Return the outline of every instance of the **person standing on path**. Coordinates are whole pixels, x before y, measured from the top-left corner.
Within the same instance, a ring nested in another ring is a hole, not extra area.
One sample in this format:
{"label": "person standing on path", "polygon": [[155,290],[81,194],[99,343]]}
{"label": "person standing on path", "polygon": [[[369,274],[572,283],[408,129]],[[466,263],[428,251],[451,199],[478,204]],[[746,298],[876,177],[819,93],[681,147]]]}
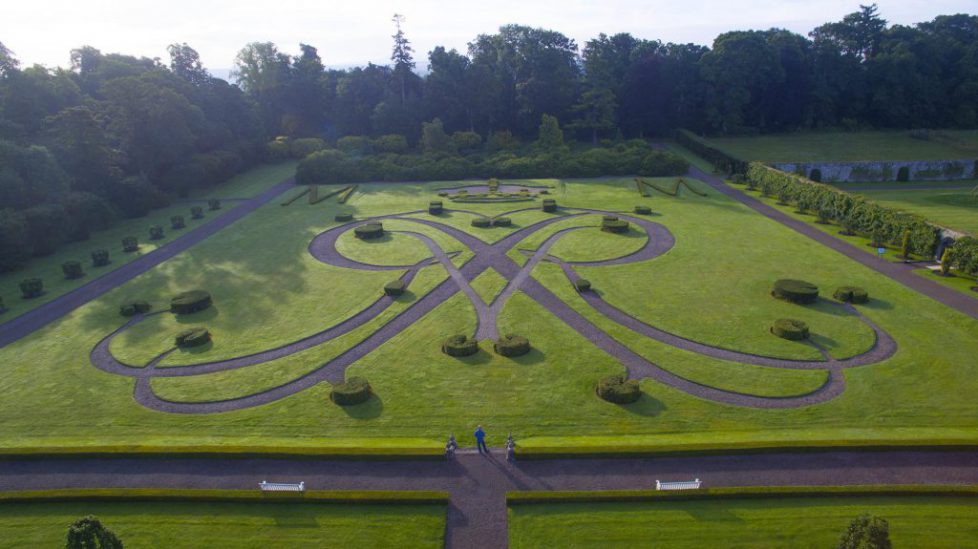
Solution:
{"label": "person standing on path", "polygon": [[489,450],[486,445],[485,440],[486,434],[481,425],[477,425],[477,427],[474,433],[477,443],[477,447],[480,454],[489,454]]}

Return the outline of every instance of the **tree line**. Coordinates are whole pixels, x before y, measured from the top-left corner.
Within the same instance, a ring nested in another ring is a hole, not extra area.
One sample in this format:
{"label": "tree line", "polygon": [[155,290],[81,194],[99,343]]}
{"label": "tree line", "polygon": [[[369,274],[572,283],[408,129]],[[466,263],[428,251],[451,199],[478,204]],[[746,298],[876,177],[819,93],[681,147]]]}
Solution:
{"label": "tree line", "polygon": [[[169,61],[103,53],[87,45],[72,51],[70,68],[21,67],[14,53],[0,43],[0,271],[18,268],[32,256],[51,254],[61,242],[79,240],[123,217],[138,217],[194,189],[218,183],[291,143],[329,143],[351,136],[399,153],[475,149],[483,155],[464,165],[406,166],[400,173],[426,172],[434,176],[475,167],[515,174],[544,172],[554,156],[499,159],[491,156],[496,150],[512,156],[528,141],[540,150],[540,128],[557,125],[572,148],[585,143],[671,135],[677,128],[731,134],[822,128],[978,127],[978,17],[959,13],[910,26],[888,25],[873,4],[802,36],[783,29],[724,32],[710,47],[637,38],[628,34],[600,35],[580,47],[558,31],[506,24],[495,33],[476,36],[465,53],[439,46],[428,52],[428,72],[420,75],[402,17],[395,16],[391,63],[340,70],[326,68],[315,46],[301,43],[299,55],[289,56],[271,42],[247,44],[235,58],[234,85],[210,75],[187,43],[169,46]],[[574,173],[591,173],[615,158],[611,153],[578,160]],[[318,163],[326,172],[356,160],[340,158]]]}

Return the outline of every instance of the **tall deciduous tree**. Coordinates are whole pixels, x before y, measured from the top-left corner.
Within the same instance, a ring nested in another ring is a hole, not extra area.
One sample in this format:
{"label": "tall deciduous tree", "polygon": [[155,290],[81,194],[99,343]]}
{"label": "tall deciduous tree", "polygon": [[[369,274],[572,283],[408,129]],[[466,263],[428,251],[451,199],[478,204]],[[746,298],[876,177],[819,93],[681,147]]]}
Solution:
{"label": "tall deciduous tree", "polygon": [[598,88],[589,90],[583,93],[579,101],[572,109],[576,118],[567,127],[589,131],[591,135],[592,143],[597,144],[599,132],[607,131],[615,128],[615,114],[617,107],[614,93],[606,88]]}

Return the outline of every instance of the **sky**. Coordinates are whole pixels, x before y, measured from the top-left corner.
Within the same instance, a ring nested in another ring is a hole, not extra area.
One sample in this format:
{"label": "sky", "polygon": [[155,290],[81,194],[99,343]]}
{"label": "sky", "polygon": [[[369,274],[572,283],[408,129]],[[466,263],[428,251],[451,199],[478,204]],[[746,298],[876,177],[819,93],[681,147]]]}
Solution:
{"label": "sky", "polygon": [[[388,62],[393,31],[392,15],[397,12],[405,16],[404,30],[413,45],[419,70],[427,68],[427,52],[439,45],[465,52],[467,45],[477,34],[492,33],[502,24],[515,23],[557,30],[576,40],[579,45],[603,32],[608,35],[626,31],[637,37],[672,42],[710,45],[717,34],[727,31],[780,27],[804,34],[824,22],[840,20],[845,14],[858,10],[859,0],[545,0],[494,0],[490,2],[466,0],[415,0],[398,2],[379,0],[163,0],[47,0],[43,2],[3,0],[0,41],[16,54],[22,65],[68,66],[70,49],[89,44],[105,53],[119,53],[168,60],[166,45],[184,41],[199,52],[205,67],[219,74],[232,67],[236,53],[248,42],[272,41],[284,52],[296,55],[300,41],[317,47],[326,66],[337,67]],[[975,0],[879,0],[880,14],[892,24],[909,24],[933,19],[936,15],[977,12]]]}

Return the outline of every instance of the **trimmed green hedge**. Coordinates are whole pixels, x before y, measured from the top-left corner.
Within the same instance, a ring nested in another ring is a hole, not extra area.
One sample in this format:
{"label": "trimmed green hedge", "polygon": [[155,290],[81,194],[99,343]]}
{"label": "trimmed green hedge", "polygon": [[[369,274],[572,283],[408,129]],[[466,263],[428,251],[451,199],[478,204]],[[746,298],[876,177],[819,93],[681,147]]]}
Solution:
{"label": "trimmed green hedge", "polygon": [[479,218],[475,218],[471,220],[471,226],[479,228],[489,228],[492,224],[492,220],[487,217],[481,217]]}
{"label": "trimmed green hedge", "polygon": [[330,397],[333,402],[341,406],[346,406],[360,404],[369,400],[372,394],[372,389],[369,383],[364,378],[358,377],[350,377],[345,382],[337,384],[332,387]]}
{"label": "trimmed green hedge", "polygon": [[646,206],[635,206],[634,211],[636,214],[641,215],[651,215],[652,211],[650,207]]}
{"label": "trimmed green hedge", "polygon": [[512,219],[504,216],[502,217],[493,218],[492,225],[498,227],[512,227]]}
{"label": "trimmed green hedge", "polygon": [[434,215],[438,215],[443,213],[443,205],[442,201],[430,201],[428,209],[429,214]]}
{"label": "trimmed green hedge", "polygon": [[107,266],[110,262],[110,255],[108,251],[103,249],[99,249],[92,252],[91,251],[92,265],[94,267]]}
{"label": "trimmed green hedge", "polygon": [[686,491],[628,490],[588,491],[523,491],[507,493],[507,504],[573,503],[600,502],[632,502],[666,500],[787,498],[796,497],[867,497],[890,496],[919,496],[978,497],[978,486],[970,485],[863,485],[859,486],[781,486],[704,488]]}
{"label": "trimmed green hedge", "polygon": [[122,239],[122,243],[123,251],[129,253],[133,252],[138,251],[139,247],[138,240],[135,236],[129,236]]}
{"label": "trimmed green hedge", "polygon": [[771,333],[784,339],[796,341],[801,340],[808,339],[810,335],[808,325],[802,321],[794,319],[778,319],[770,329]]}
{"label": "trimmed green hedge", "polygon": [[164,238],[164,230],[162,226],[151,226],[149,229],[149,240],[159,240]]}
{"label": "trimmed green hedge", "polygon": [[745,173],[748,169],[748,162],[724,151],[709,143],[688,130],[681,129],[677,131],[676,139],[679,144],[707,160],[718,169],[728,174],[740,174]]}
{"label": "trimmed green hedge", "polygon": [[353,220],[353,214],[345,213],[347,214],[339,214],[335,215],[334,220],[338,222],[348,222]]}
{"label": "trimmed green hedge", "polygon": [[213,211],[221,209],[221,204],[220,199],[212,198],[207,201],[209,211],[210,210]]}
{"label": "trimmed green hedge", "polygon": [[772,294],[776,298],[799,304],[807,304],[814,303],[817,299],[819,294],[818,287],[808,282],[799,280],[789,279],[780,279],[775,282]]}
{"label": "trimmed green hedge", "polygon": [[407,286],[403,280],[398,279],[393,281],[389,282],[384,286],[383,290],[386,295],[395,297],[403,295],[407,287]]}
{"label": "trimmed green hedge", "polygon": [[185,222],[184,217],[180,215],[170,217],[171,223],[171,228],[174,230],[179,230],[185,228]]}
{"label": "trimmed green hedge", "polygon": [[630,226],[628,222],[613,216],[606,216],[602,221],[601,230],[607,232],[618,234],[628,233]]}
{"label": "trimmed green hedge", "polygon": [[191,215],[191,219],[199,220],[204,218],[204,213],[202,207],[196,206],[190,207]]}
{"label": "trimmed green hedge", "polygon": [[450,356],[459,357],[471,356],[479,352],[478,342],[474,339],[460,334],[451,337],[444,341],[441,347],[442,352]]}
{"label": "trimmed green hedge", "polygon": [[133,316],[138,313],[142,314],[151,311],[151,305],[145,301],[136,301],[131,303],[127,303],[120,306],[120,313],[122,316],[129,317]]}
{"label": "trimmed green hedge", "polygon": [[293,503],[379,503],[394,504],[449,503],[450,493],[442,491],[378,491],[366,490],[332,491],[310,490],[302,492],[260,492],[256,481],[254,490],[184,489],[128,489],[124,488],[88,489],[68,489],[0,492],[0,503],[61,502],[90,501],[154,502],[163,501],[193,501],[258,503],[283,499]]}
{"label": "trimmed green hedge", "polygon": [[940,231],[923,217],[892,209],[797,175],[780,171],[760,163],[752,162],[747,172],[748,183],[753,188],[759,189],[765,196],[778,196],[788,203],[794,203],[801,212],[817,212],[825,220],[835,221],[848,233],[859,233],[878,239],[880,243],[902,248],[904,233],[910,232],[909,251],[922,257],[932,258],[939,241]]}
{"label": "trimmed green hedge", "polygon": [[380,238],[384,235],[384,229],[382,223],[378,222],[370,222],[359,226],[354,229],[355,237],[365,240]]}
{"label": "trimmed green hedge", "polygon": [[542,211],[551,213],[556,212],[557,208],[556,199],[544,199],[542,203]]}
{"label": "trimmed green hedge", "polygon": [[43,294],[43,280],[39,278],[28,278],[21,281],[19,285],[23,298],[28,299],[39,297]]}
{"label": "trimmed green hedge", "polygon": [[175,346],[183,348],[189,348],[203,345],[211,341],[211,334],[206,328],[198,327],[182,331],[175,336]]}
{"label": "trimmed green hedge", "polygon": [[575,287],[578,292],[583,292],[591,290],[591,283],[587,280],[582,278],[578,278],[574,283]]}
{"label": "trimmed green hedge", "polygon": [[838,300],[844,302],[856,304],[863,304],[869,302],[869,296],[868,291],[861,287],[849,286],[841,286],[834,291],[833,297]]}
{"label": "trimmed green hedge", "polygon": [[193,290],[179,294],[171,299],[170,308],[171,312],[179,315],[186,314],[190,314],[205,310],[212,305],[212,298],[210,294],[203,290]]}
{"label": "trimmed green hedge", "polygon": [[506,334],[494,343],[494,351],[498,354],[505,357],[517,357],[527,354],[531,350],[531,346],[527,338],[518,335],[510,334]]}
{"label": "trimmed green hedge", "polygon": [[77,279],[83,277],[85,273],[80,262],[73,260],[62,263],[62,270],[66,279]]}
{"label": "trimmed green hedge", "polygon": [[603,378],[598,382],[596,389],[596,394],[605,401],[617,404],[627,404],[635,402],[641,397],[641,390],[638,381],[633,379],[629,380],[625,376],[616,375]]}

